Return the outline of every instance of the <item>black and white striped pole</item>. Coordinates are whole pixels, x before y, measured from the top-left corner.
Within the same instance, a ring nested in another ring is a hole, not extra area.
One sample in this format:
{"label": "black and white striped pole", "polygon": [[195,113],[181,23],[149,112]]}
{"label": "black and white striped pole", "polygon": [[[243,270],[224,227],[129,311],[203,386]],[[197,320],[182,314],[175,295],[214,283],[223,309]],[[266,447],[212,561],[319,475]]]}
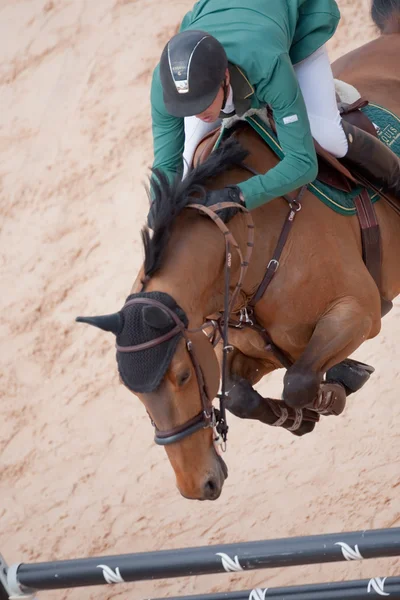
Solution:
{"label": "black and white striped pole", "polygon": [[[4,569],[7,584],[16,599],[20,588],[20,597],[24,598],[30,591],[70,588],[179,577],[185,577],[219,573],[227,573],[311,564],[318,564],[345,561],[359,561],[367,559],[400,556],[400,528],[355,532],[283,539],[161,551],[30,564],[18,564]],[[373,590],[377,587],[371,584]]]}

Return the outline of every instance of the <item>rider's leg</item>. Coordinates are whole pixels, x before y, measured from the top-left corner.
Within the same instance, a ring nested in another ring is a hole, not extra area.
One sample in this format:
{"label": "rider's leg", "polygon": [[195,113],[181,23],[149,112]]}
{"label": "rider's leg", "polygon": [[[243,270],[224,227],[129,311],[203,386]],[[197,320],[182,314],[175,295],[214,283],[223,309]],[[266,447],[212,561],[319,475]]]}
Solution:
{"label": "rider's leg", "polygon": [[305,102],[309,118],[312,135],[323,148],[338,158],[344,158],[356,167],[361,174],[379,184],[387,191],[400,198],[400,159],[382,142],[377,138],[353,125],[341,120],[337,106],[334,80],[326,48],[323,46],[315,53],[294,67]]}
{"label": "rider's leg", "polygon": [[325,45],[306,59],[294,66],[295,71],[306,106],[312,134],[315,140],[327,151],[338,158],[345,156],[348,150],[348,142],[342,126],[341,116],[338,110],[334,80],[328,55]]}
{"label": "rider's leg", "polygon": [[183,174],[183,178],[185,177],[193,158],[196,149],[199,143],[204,137],[208,133],[220,126],[221,121],[220,119],[211,123],[207,123],[194,116],[184,118],[185,136],[185,145],[183,155],[184,169]]}

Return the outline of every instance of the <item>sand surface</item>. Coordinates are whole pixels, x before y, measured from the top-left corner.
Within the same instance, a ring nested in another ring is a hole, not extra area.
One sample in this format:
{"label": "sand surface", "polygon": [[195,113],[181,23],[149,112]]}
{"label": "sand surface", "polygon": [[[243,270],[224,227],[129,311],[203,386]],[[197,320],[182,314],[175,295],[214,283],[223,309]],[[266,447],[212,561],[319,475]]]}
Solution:
{"label": "sand surface", "polygon": [[[192,2],[188,0],[0,0],[0,209],[1,213],[0,378],[0,550],[9,563],[78,557],[393,526],[400,525],[399,425],[400,421],[398,346],[400,331],[400,302],[385,320],[380,337],[365,344],[354,356],[375,366],[376,372],[366,388],[352,398],[342,418],[322,420],[313,434],[299,441],[284,431],[232,418],[227,458],[230,474],[220,499],[213,504],[184,501],[175,488],[173,472],[163,450],[153,445],[151,425],[140,403],[119,385],[111,337],[73,322],[76,315],[114,312],[127,295],[142,259],[140,232],[148,206],[144,187],[152,157],[148,96],[151,74],[163,46]],[[202,577],[140,583],[132,585],[41,593],[39,598],[77,600],[151,597],[400,574],[399,560],[379,560],[370,562],[281,569],[244,575]],[[377,36],[368,14],[369,0],[339,0],[343,18],[336,38],[328,45],[332,59]],[[278,372],[259,387],[271,396],[280,393],[282,372]]]}

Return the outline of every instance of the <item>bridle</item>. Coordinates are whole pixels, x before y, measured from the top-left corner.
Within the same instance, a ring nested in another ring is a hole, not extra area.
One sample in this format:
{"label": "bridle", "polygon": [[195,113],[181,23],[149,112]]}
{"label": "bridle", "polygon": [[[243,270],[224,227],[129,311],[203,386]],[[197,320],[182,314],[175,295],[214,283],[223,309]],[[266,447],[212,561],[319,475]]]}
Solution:
{"label": "bridle", "polygon": [[[212,428],[215,435],[214,442],[221,438],[223,449],[226,444],[228,429],[226,418],[225,402],[228,395],[226,390],[227,376],[227,355],[233,348],[229,345],[228,338],[229,319],[224,319],[222,327],[219,321],[206,321],[199,329],[188,329],[179,317],[176,312],[161,302],[148,298],[137,297],[131,299],[124,305],[123,309],[133,305],[142,304],[158,307],[168,313],[175,323],[175,327],[171,331],[164,335],[144,343],[131,346],[124,346],[116,345],[117,351],[126,353],[135,352],[155,347],[179,334],[183,336],[196,376],[201,400],[201,410],[194,417],[182,424],[172,429],[164,431],[159,430],[152,419],[152,423],[155,429],[155,443],[164,446],[176,443],[204,428]],[[254,244],[254,226],[252,217],[246,208],[233,202],[224,202],[208,207],[198,204],[191,204],[186,207],[201,211],[211,218],[223,233],[225,240],[225,275],[224,314],[228,316],[233,309],[243,284],[244,277],[248,268]],[[220,406],[219,411],[213,407],[213,400],[210,396],[201,367],[188,334],[203,331],[211,325],[213,333],[207,335],[210,342],[215,347],[221,338],[223,342],[223,351],[221,381],[221,391],[218,395]],[[240,247],[230,231],[218,216],[216,212],[225,208],[236,208],[245,213],[247,223],[248,235],[245,257],[243,257]],[[236,249],[240,258],[240,276],[231,297],[229,299],[232,260],[232,248]],[[142,292],[144,291],[147,279],[142,282]]]}
{"label": "bridle", "polygon": [[193,344],[188,335],[188,333],[202,330],[189,330],[174,311],[161,302],[148,298],[135,298],[130,300],[125,304],[124,308],[134,305],[143,304],[160,308],[167,313],[175,321],[175,327],[169,332],[148,342],[129,347],[116,345],[117,351],[126,353],[135,352],[152,348],[180,334],[184,337],[187,350],[194,368],[200,393],[202,409],[199,413],[183,425],[177,427],[167,431],[159,431],[152,419],[152,423],[155,428],[155,442],[159,445],[169,445],[180,441],[186,437],[193,434],[203,428],[208,427],[216,427],[216,422],[215,413],[212,405],[212,401],[209,396],[202,370],[193,348]]}

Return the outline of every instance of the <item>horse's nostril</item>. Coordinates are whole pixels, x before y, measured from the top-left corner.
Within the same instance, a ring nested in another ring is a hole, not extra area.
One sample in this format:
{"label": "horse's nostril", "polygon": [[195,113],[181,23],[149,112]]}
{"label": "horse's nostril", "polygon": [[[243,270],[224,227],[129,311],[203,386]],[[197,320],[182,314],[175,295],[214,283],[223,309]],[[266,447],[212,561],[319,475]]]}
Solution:
{"label": "horse's nostril", "polygon": [[210,477],[206,482],[204,486],[204,495],[205,499],[209,500],[213,500],[217,499],[220,495],[221,491],[221,487],[218,483],[217,479],[213,477]]}
{"label": "horse's nostril", "polygon": [[212,493],[214,493],[216,489],[216,485],[213,479],[209,479],[206,484],[205,488],[211,492]]}

